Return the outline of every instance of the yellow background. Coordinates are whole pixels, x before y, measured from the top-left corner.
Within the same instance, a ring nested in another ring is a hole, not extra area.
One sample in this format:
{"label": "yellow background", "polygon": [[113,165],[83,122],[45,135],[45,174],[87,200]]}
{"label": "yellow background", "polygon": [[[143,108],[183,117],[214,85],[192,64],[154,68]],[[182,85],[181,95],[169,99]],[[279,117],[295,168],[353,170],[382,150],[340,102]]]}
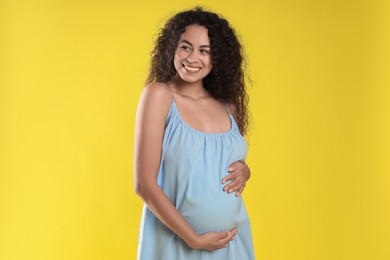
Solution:
{"label": "yellow background", "polygon": [[83,1],[42,1],[0,0],[0,260],[24,259],[55,260],[135,259],[138,231],[142,202],[133,192],[133,173],[132,169],[134,117],[138,98],[146,76],[150,51],[157,31],[166,19],[176,12],[200,4],[224,15],[233,24],[240,36],[249,59],[249,72],[254,82],[249,91],[253,122],[249,138],[250,146],[248,162],[252,170],[252,177],[243,195],[250,215],[257,259],[272,260],[320,260],[349,259],[390,260],[390,143],[390,39],[389,0],[272,0],[250,1],[203,0]]}

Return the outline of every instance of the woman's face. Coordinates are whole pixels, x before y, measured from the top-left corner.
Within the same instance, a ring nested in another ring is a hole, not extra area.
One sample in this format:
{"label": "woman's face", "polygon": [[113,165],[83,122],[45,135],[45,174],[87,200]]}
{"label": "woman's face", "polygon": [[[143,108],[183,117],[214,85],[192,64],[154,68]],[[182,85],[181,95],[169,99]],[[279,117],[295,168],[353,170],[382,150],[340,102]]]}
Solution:
{"label": "woman's face", "polygon": [[210,53],[210,43],[208,35],[208,31],[206,27],[194,24],[187,26],[184,32],[181,36],[179,40],[178,46],[175,52],[174,61],[174,65],[177,72],[181,79],[189,83],[193,83],[201,81],[208,75],[212,68],[212,65]]}

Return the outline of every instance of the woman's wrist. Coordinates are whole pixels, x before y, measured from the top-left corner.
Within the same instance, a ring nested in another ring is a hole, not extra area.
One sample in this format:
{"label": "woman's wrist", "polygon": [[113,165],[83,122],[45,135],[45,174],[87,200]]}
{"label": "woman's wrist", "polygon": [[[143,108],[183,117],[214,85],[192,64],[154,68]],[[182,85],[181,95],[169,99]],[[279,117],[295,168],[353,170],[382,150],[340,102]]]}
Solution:
{"label": "woman's wrist", "polygon": [[182,239],[186,242],[187,245],[193,249],[199,249],[200,247],[199,248],[200,235],[195,232],[192,231],[191,233],[186,240]]}
{"label": "woman's wrist", "polygon": [[246,172],[245,170],[243,171],[247,173],[244,174],[246,181],[248,181],[250,179],[251,173],[249,166],[247,165],[245,161],[240,161],[244,166],[246,168]]}

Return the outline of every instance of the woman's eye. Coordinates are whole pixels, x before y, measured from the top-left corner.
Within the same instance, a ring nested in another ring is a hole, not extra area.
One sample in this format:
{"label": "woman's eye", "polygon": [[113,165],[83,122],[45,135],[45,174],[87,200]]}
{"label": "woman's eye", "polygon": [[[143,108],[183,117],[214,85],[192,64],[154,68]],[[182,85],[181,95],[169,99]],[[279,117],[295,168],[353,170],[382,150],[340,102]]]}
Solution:
{"label": "woman's eye", "polygon": [[188,50],[187,51],[191,50],[190,47],[186,46],[185,46],[180,47],[184,50]]}
{"label": "woman's eye", "polygon": [[200,50],[200,53],[203,54],[208,54],[211,53],[207,50]]}

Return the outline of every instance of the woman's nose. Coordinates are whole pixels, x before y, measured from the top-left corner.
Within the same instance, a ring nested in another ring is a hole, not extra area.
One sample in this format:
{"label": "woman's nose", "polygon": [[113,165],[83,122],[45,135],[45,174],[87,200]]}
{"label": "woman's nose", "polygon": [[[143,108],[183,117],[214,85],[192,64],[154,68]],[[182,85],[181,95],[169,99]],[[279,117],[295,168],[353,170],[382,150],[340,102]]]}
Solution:
{"label": "woman's nose", "polygon": [[196,53],[196,51],[193,51],[189,53],[186,59],[187,61],[192,63],[198,61],[199,57],[198,56]]}

